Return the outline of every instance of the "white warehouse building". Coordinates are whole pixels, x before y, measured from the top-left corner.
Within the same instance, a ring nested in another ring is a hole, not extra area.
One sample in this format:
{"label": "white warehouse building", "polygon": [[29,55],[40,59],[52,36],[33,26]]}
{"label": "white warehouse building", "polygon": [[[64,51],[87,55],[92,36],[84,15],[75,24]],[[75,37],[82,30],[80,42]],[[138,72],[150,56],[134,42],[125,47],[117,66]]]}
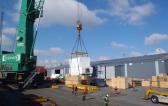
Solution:
{"label": "white warehouse building", "polygon": [[166,53],[164,54],[148,55],[136,57],[132,57],[117,59],[101,61],[98,61],[92,62],[92,66],[94,67],[94,75],[99,78],[107,79],[111,79],[111,77],[123,76],[127,77],[138,78],[150,78],[151,76],[158,75],[161,73],[168,73],[168,54]]}
{"label": "white warehouse building", "polygon": [[[95,77],[102,79],[111,79],[111,77],[123,76],[127,77],[138,78],[149,78],[152,76],[153,76],[157,75],[161,73],[168,73],[168,53],[166,53],[162,54],[148,55],[136,57],[129,57],[125,58],[115,59],[100,61],[95,61],[91,62],[92,70],[93,68],[92,76]],[[69,73],[69,66],[67,65],[63,65],[60,67],[56,67],[55,70],[62,70],[64,75],[65,77],[65,74]]]}

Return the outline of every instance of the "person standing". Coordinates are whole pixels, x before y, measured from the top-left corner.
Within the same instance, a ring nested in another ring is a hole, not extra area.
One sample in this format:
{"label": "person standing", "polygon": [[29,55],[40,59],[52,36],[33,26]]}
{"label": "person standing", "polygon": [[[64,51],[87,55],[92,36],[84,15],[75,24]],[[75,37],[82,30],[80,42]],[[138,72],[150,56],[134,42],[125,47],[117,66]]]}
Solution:
{"label": "person standing", "polygon": [[136,87],[135,81],[133,79],[132,84],[133,91],[136,91],[135,87]]}
{"label": "person standing", "polygon": [[72,88],[72,93],[74,94],[75,87],[73,83]]}
{"label": "person standing", "polygon": [[83,92],[82,100],[85,101],[86,99],[86,95],[88,92],[88,88],[86,86]]}
{"label": "person standing", "polygon": [[75,96],[76,96],[78,89],[77,85],[75,88]]}
{"label": "person standing", "polygon": [[105,106],[108,106],[109,102],[109,95],[107,93],[106,96],[105,95],[104,100]]}

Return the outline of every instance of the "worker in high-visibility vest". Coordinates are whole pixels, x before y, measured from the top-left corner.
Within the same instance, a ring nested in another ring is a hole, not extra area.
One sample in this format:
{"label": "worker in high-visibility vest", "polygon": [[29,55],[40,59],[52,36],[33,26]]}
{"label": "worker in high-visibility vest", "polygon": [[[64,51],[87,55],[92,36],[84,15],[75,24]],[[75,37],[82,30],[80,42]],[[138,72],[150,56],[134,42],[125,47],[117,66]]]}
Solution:
{"label": "worker in high-visibility vest", "polygon": [[104,97],[104,100],[105,106],[108,106],[109,102],[109,94],[105,94],[107,95]]}
{"label": "worker in high-visibility vest", "polygon": [[86,95],[88,92],[88,88],[86,86],[83,93],[82,100],[85,101],[86,99]]}

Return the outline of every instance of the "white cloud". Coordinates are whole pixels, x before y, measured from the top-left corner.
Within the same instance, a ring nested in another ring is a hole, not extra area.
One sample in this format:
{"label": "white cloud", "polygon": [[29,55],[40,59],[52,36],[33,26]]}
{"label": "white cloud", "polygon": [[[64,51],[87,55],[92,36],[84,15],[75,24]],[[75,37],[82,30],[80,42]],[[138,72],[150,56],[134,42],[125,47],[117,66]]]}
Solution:
{"label": "white cloud", "polygon": [[158,44],[163,41],[166,40],[168,40],[168,35],[167,34],[153,33],[154,34],[149,35],[151,36],[145,37],[145,45],[153,45]]}
{"label": "white cloud", "polygon": [[128,47],[124,44],[118,43],[114,41],[113,41],[111,45],[112,45],[113,48],[125,48]]}
{"label": "white cloud", "polygon": [[129,57],[131,57],[142,56],[145,54],[143,53],[135,51],[133,51],[129,53]]}
{"label": "white cloud", "polygon": [[167,51],[165,49],[161,48],[156,48],[154,51],[146,53],[134,51],[130,52],[128,56],[131,57],[142,56],[147,55],[151,55],[158,54],[167,53]]}
{"label": "white cloud", "polygon": [[63,51],[61,48],[50,48],[51,53],[54,55],[60,54],[64,52]]}
{"label": "white cloud", "polygon": [[[4,35],[2,37],[2,46],[11,46],[12,44],[12,43],[11,39],[10,39]],[[0,41],[1,43],[1,39],[0,37]]]}
{"label": "white cloud", "polygon": [[[44,16],[42,20],[44,26],[45,25],[51,25],[55,24],[64,25],[74,25],[76,23],[77,19],[77,1],[75,0],[46,0],[44,6],[44,13],[43,11]],[[82,22],[85,24],[93,25],[102,24],[105,20],[97,16],[95,12],[88,9],[87,6],[82,3],[79,3],[79,4],[81,15]]]}
{"label": "white cloud", "polygon": [[150,3],[146,4],[140,6],[136,6],[130,9],[130,12],[126,18],[128,18],[126,20],[130,21],[128,22],[134,24],[138,23],[142,23],[141,22],[143,19],[144,18],[151,15],[153,12],[153,8],[154,8],[152,4]]}
{"label": "white cloud", "polygon": [[165,50],[161,48],[156,48],[154,52],[154,54],[157,54],[166,53],[166,50]]}
{"label": "white cloud", "polygon": [[17,23],[19,21],[19,17],[20,13],[19,15],[20,11],[19,13],[21,6],[21,4],[22,0],[16,0],[16,4],[14,4],[14,10],[12,11],[8,11],[7,14],[13,18],[10,18],[14,21],[13,22]]}
{"label": "white cloud", "polygon": [[112,58],[105,56],[101,56],[97,59],[100,60],[110,60]]}
{"label": "white cloud", "polygon": [[113,59],[111,57],[105,56],[101,56],[97,57],[91,57],[91,61],[100,61]]}
{"label": "white cloud", "polygon": [[129,10],[130,6],[130,4],[128,0],[109,0],[109,2],[112,8],[111,7],[111,11],[109,11],[111,15],[116,16],[121,16],[125,15],[125,12],[126,14]]}
{"label": "white cloud", "polygon": [[64,51],[60,48],[50,48],[47,50],[43,50],[35,49],[34,53],[35,51],[35,55],[42,56],[56,56],[62,54]]}
{"label": "white cloud", "polygon": [[7,27],[3,29],[3,34],[8,34],[15,35],[16,33],[16,29],[11,27]]}
{"label": "white cloud", "polygon": [[54,67],[59,65],[59,62],[58,61],[53,59],[53,60],[46,59],[44,60],[38,60],[37,65],[41,65],[47,67]]}
{"label": "white cloud", "polygon": [[132,24],[134,25],[143,23],[144,18],[151,15],[153,12],[154,14],[154,5],[151,3],[150,2],[142,4],[135,4],[135,0],[108,0],[110,5],[111,5],[111,9],[107,10],[100,10],[100,11],[98,10],[97,12],[108,14],[112,16],[116,16],[118,19],[118,17],[123,20],[127,23]]}

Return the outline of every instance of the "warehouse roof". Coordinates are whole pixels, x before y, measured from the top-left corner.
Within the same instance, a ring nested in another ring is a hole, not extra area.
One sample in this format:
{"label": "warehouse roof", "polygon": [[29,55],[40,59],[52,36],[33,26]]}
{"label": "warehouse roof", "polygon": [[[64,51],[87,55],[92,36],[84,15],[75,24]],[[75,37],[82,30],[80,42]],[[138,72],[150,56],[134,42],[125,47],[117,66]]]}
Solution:
{"label": "warehouse roof", "polygon": [[163,60],[168,60],[168,53],[163,53],[165,54],[159,54],[151,55],[147,55],[135,57],[131,57],[116,59],[107,60],[101,61],[97,61],[91,62],[92,67],[93,66],[98,65],[114,65],[112,64],[117,65],[119,65],[124,63],[128,63],[135,62],[133,63],[138,62],[144,62],[148,61]]}
{"label": "warehouse roof", "polygon": [[[163,60],[168,60],[168,53],[163,53],[165,54],[161,54],[147,55],[135,57],[130,57],[117,59],[105,60],[99,61],[95,61],[91,62],[91,66],[102,65],[123,65],[124,63],[128,63],[143,62],[148,62],[146,61],[150,62],[149,61],[161,60],[165,61]],[[62,64],[59,66],[54,67],[50,68],[47,69],[60,69],[67,68],[70,66],[67,64]]]}

